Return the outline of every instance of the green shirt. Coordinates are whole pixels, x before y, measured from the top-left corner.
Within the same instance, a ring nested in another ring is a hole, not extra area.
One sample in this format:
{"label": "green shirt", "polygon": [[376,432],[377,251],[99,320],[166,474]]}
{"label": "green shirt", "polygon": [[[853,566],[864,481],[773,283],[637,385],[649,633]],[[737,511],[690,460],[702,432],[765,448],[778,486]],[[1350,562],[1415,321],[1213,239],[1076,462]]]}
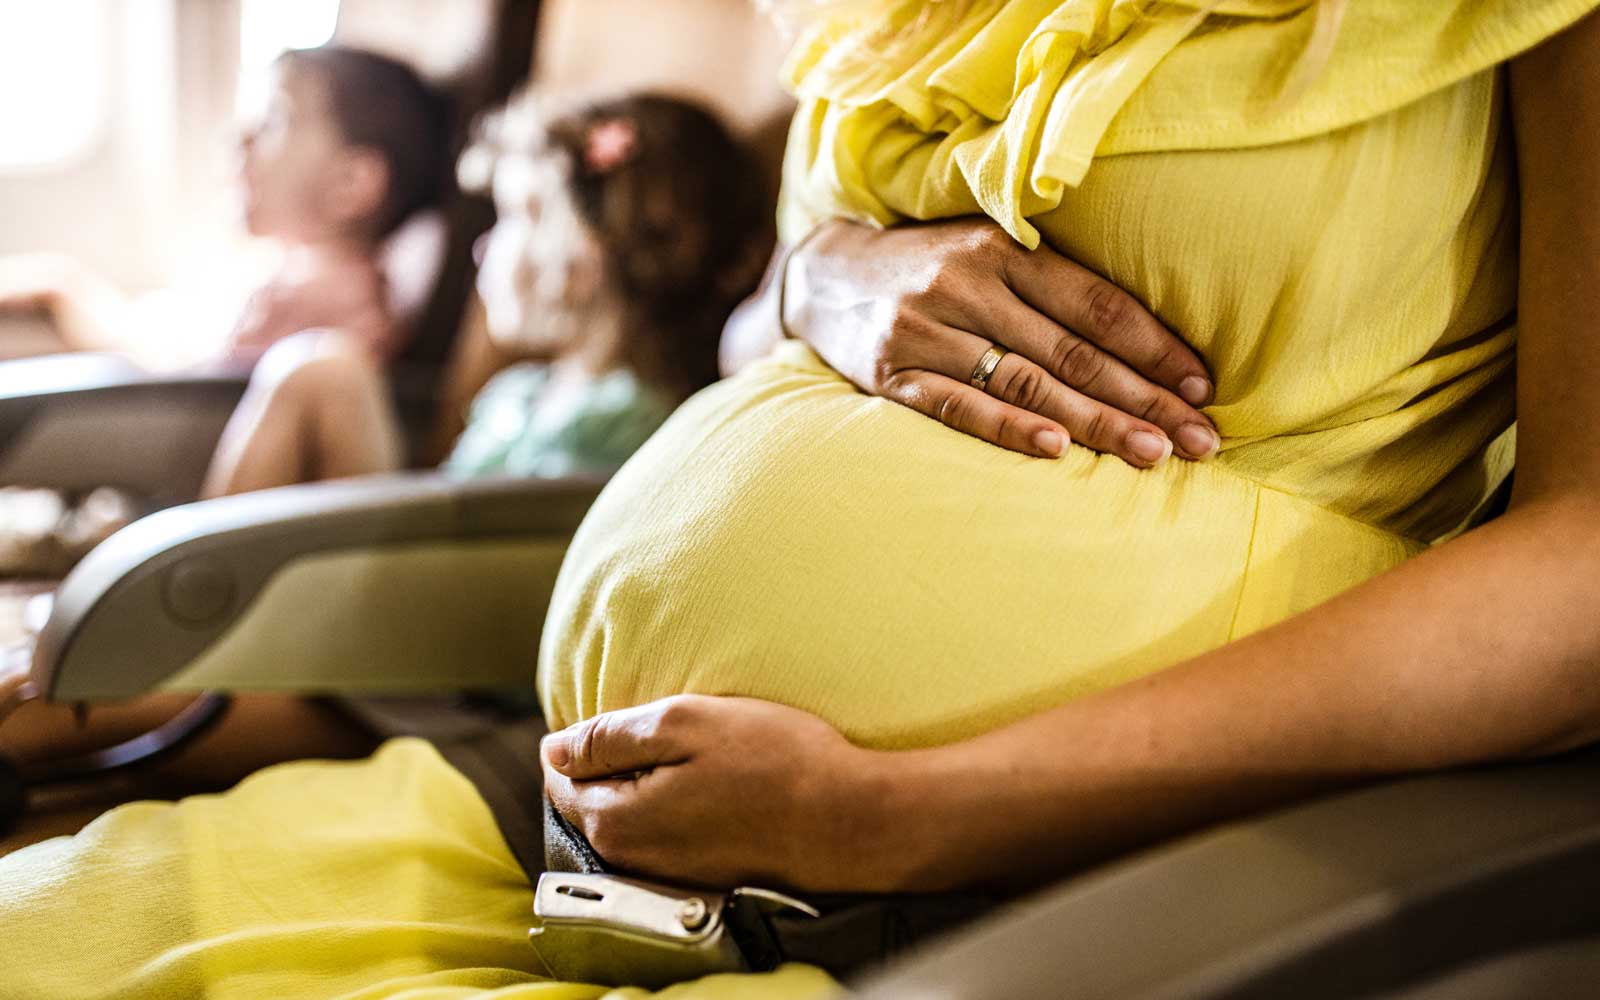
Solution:
{"label": "green shirt", "polygon": [[551,379],[546,365],[525,363],[511,366],[491,379],[473,401],[467,425],[443,466],[447,471],[468,475],[510,474],[543,477],[615,471],[665,420],[673,408],[670,402],[626,369],[615,370],[596,379],[572,398],[571,405],[554,409],[537,405]]}

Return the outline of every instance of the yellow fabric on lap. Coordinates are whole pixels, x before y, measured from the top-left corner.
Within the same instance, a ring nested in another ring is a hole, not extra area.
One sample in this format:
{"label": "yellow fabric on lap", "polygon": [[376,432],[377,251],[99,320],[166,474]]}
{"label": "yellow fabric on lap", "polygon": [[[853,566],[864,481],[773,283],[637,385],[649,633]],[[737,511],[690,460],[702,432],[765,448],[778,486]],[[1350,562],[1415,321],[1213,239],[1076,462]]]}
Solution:
{"label": "yellow fabric on lap", "polygon": [[[393,998],[516,998],[520,1000],[593,1000],[605,996],[635,1000],[646,993],[548,982],[527,939],[533,894],[478,793],[427,744],[410,739],[389,742],[368,762],[298,762],[263,770],[226,794],[194,796],[177,803],[137,803],[110,811],[76,836],[53,839],[0,859],[0,998],[7,1000],[124,1000],[207,996],[208,1000],[389,1000]],[[756,980],[761,997],[808,1000],[829,995],[837,987],[816,970],[795,966]],[[676,988],[681,1000],[716,1000],[733,995],[724,977]]]}

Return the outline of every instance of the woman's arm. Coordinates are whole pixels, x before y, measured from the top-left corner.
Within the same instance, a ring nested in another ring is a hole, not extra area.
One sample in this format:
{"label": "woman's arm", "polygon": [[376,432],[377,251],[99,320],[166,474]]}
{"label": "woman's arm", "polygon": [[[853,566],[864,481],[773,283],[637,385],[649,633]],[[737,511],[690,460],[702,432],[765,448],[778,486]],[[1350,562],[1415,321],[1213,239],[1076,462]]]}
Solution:
{"label": "woman's arm", "polygon": [[[965,743],[923,751],[878,754],[853,747],[804,712],[737,699],[677,699],[597,718],[549,739],[546,771],[553,799],[628,867],[699,881],[766,879],[809,889],[923,889],[1029,881],[1147,841],[1316,791],[1393,773],[1552,752],[1600,739],[1600,455],[1585,433],[1600,423],[1593,375],[1600,367],[1600,64],[1600,15],[1591,17],[1512,64],[1512,101],[1522,192],[1517,491],[1508,514],[1314,609],[1159,674],[1082,699]],[[738,847],[684,851],[683,828],[725,830]],[[654,767],[635,778],[588,779]]]}
{"label": "woman's arm", "polygon": [[[1315,609],[1172,670],[1067,706],[972,742],[957,754],[925,754],[901,793],[933,783],[940,811],[1029,809],[1027,828],[993,829],[989,850],[1013,848],[1057,866],[1347,780],[1389,773],[1556,751],[1600,739],[1600,450],[1587,437],[1600,420],[1594,376],[1600,367],[1600,16],[1593,16],[1512,63],[1511,90],[1521,192],[1517,490],[1507,515]],[[958,841],[923,833],[923,879],[951,869],[1001,874]]]}

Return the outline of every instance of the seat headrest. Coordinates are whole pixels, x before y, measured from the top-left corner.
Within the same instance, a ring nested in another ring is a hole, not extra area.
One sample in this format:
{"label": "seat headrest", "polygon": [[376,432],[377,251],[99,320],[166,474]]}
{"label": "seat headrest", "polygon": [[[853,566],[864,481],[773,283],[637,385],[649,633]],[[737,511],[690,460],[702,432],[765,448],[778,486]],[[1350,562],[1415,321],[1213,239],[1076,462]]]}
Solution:
{"label": "seat headrest", "polygon": [[384,279],[386,302],[390,315],[402,326],[411,326],[418,322],[432,297],[445,263],[449,245],[449,231],[444,212],[436,207],[415,212],[384,241],[378,252],[378,267]]}

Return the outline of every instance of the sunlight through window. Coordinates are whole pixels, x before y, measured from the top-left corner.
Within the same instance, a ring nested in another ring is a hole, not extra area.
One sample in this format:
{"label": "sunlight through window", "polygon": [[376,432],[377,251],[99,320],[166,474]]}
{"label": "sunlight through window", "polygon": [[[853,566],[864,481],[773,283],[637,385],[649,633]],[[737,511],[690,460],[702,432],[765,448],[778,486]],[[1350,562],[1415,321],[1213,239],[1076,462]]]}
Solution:
{"label": "sunlight through window", "polygon": [[8,95],[0,101],[0,170],[32,170],[57,166],[84,153],[100,134],[105,117],[108,88],[108,12],[105,0],[55,0],[47,4],[0,4],[0,94]]}
{"label": "sunlight through window", "polygon": [[330,41],[337,23],[339,0],[242,0],[240,14],[239,106],[243,109],[255,108],[262,96],[264,74],[273,60],[285,50],[316,47]]}
{"label": "sunlight through window", "polygon": [[329,41],[334,33],[339,7],[339,0],[243,0],[241,7],[240,60],[241,72],[248,73],[263,69],[285,49],[316,47]]}

